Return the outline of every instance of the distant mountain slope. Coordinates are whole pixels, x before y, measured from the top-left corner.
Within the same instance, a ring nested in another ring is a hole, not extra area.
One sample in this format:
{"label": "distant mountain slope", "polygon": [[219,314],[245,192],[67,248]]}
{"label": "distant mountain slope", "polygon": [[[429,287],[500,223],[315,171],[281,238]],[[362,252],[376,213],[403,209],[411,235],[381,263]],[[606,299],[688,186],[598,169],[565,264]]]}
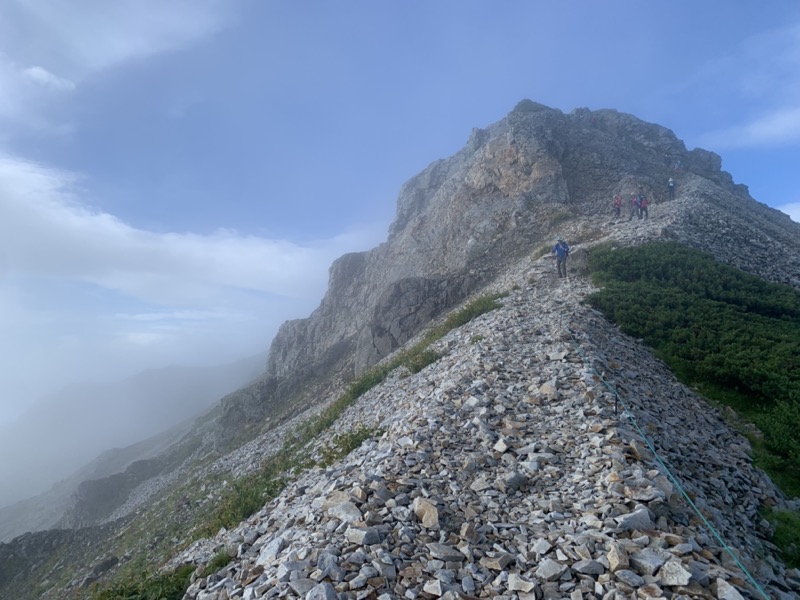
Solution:
{"label": "distant mountain slope", "polygon": [[[254,380],[263,372],[266,355],[260,354],[226,365],[211,367],[171,367],[143,372],[120,382],[76,384],[44,398],[33,406],[16,422],[0,429],[0,456],[14,458],[0,461],[0,506],[7,506],[35,494],[44,493],[61,497],[74,491],[75,479],[96,479],[120,471],[133,461],[165,447],[163,443],[139,443],[202,414],[227,393]],[[0,508],[0,541],[12,533],[21,533],[19,515],[15,526]],[[69,481],[57,485],[49,492],[45,492],[54,482],[68,477]],[[87,465],[101,453],[106,454]]]}
{"label": "distant mountain slope", "polygon": [[45,530],[57,527],[65,512],[71,507],[75,493],[79,486],[83,481],[105,478],[122,471],[135,461],[151,458],[164,452],[191,429],[193,420],[188,420],[157,435],[124,448],[115,448],[104,452],[83,467],[56,483],[47,491],[0,508],[0,542],[9,540],[25,532]]}

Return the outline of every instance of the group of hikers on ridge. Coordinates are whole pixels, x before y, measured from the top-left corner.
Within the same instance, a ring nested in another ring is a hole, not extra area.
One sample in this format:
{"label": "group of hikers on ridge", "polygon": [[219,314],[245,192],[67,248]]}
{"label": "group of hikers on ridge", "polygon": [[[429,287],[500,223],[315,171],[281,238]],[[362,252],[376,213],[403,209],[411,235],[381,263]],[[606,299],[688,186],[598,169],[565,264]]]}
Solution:
{"label": "group of hikers on ridge", "polygon": [[[647,219],[649,215],[648,208],[650,201],[649,199],[640,188],[639,193],[631,193],[629,204],[628,222],[636,216],[640,219]],[[622,194],[618,193],[613,196],[612,205],[614,215],[616,219],[620,219],[623,203]],[[675,199],[675,183],[674,178],[670,177],[667,184],[668,195],[670,200]]]}
{"label": "group of hikers on ridge", "polygon": [[[551,254],[555,255],[556,259],[556,265],[559,278],[567,278],[566,262],[570,252],[570,248],[563,236],[559,235],[553,248]],[[639,194],[632,192],[629,203],[629,216],[628,221],[632,220],[636,215],[639,219],[648,219],[648,212],[649,200],[640,188]],[[621,193],[614,194],[612,205],[615,218],[620,218],[622,209],[623,201]],[[671,176],[667,183],[668,196],[670,200],[675,199],[675,181]]]}
{"label": "group of hikers on ridge", "polygon": [[[646,195],[642,193],[636,194],[631,194],[629,205],[629,216],[628,221],[632,220],[635,216],[641,219],[648,219],[648,213],[649,200]],[[613,198],[612,204],[615,218],[620,218],[623,201],[621,194],[617,193]]]}

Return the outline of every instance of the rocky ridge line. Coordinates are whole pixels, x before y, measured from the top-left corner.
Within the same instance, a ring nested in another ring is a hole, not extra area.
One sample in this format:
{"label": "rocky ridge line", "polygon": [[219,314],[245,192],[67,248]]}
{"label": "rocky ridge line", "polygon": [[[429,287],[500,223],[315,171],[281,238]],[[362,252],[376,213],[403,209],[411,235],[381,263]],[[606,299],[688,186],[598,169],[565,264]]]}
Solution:
{"label": "rocky ridge line", "polygon": [[[294,392],[310,380],[322,385],[292,404],[292,414],[306,410],[298,419],[320,410],[319,401],[336,397],[335,389],[349,377],[399,345],[468,294],[499,276],[498,289],[508,290],[513,283],[528,287],[517,260],[526,268],[541,245],[552,245],[551,237],[558,231],[575,243],[574,266],[579,266],[590,243],[606,239],[628,245],[667,237],[714,253],[719,259],[769,279],[800,287],[800,246],[797,226],[776,211],[751,200],[744,186],[734,184],[715,154],[696,149],[689,152],[670,130],[612,111],[575,110],[569,115],[525,101],[507,117],[485,129],[475,130],[465,148],[449,159],[437,161],[403,186],[387,242],[368,252],[344,256],[332,265],[330,287],[319,309],[307,319],[287,324],[274,347],[271,375],[254,386],[228,396],[194,436],[203,446],[173,471],[141,482],[115,512],[96,516],[91,521],[173,509],[157,497],[170,483],[214,472],[233,478],[257,469],[260,461],[280,447],[283,431],[293,423],[271,422],[268,417],[293,399]],[[649,221],[614,221],[608,217],[611,195],[642,190],[656,198],[677,159],[683,164],[676,201],[651,204]],[[231,449],[244,431],[257,437],[207,466],[199,467],[194,458]],[[212,503],[218,498],[220,480],[203,483],[201,505]],[[626,352],[642,353],[641,362],[649,353],[632,347]],[[396,414],[404,414],[404,403],[398,400]],[[428,370],[446,377],[436,364]],[[95,564],[103,564],[106,556],[97,555]],[[533,264],[538,273],[547,260]],[[280,429],[262,433],[277,423]],[[459,354],[457,344],[448,350]]]}
{"label": "rocky ridge line", "polygon": [[217,574],[195,580],[184,598],[202,600],[230,598],[513,598],[759,598],[745,575],[684,503],[671,481],[665,476],[626,415],[614,415],[614,396],[596,374],[601,371],[630,407],[632,413],[697,505],[771,596],[788,599],[800,592],[800,572],[787,570],[774,555],[758,507],[785,503],[778,490],[749,461],[747,440],[729,428],[718,411],[677,381],[662,363],[591,310],[578,304],[590,287],[578,278],[557,282],[545,259],[534,265],[531,284],[520,272],[497,284],[518,284],[500,308],[447,335],[437,346],[447,355],[415,376],[400,373],[363,396],[327,435],[368,423],[386,430],[378,440],[368,441],[333,468],[307,472],[251,519],[209,540],[200,541],[170,562],[205,564],[220,551],[227,551],[236,559]]}

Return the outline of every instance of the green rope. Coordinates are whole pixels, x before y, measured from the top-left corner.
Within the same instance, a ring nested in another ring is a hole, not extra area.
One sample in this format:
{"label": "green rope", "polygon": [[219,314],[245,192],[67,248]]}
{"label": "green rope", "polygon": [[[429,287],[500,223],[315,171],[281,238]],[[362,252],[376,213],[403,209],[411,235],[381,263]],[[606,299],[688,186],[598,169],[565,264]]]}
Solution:
{"label": "green rope", "polygon": [[746,576],[757,590],[767,600],[771,599],[756,581],[748,570],[736,556],[718,532],[699,510],[677,479],[673,475],[654,447],[640,427],[635,417],[617,391],[589,362],[587,358],[581,351],[579,341],[573,332],[567,327],[562,328],[570,335],[577,346],[577,350],[591,370],[615,396],[615,401],[620,403],[638,432],[663,469],[694,511]]}

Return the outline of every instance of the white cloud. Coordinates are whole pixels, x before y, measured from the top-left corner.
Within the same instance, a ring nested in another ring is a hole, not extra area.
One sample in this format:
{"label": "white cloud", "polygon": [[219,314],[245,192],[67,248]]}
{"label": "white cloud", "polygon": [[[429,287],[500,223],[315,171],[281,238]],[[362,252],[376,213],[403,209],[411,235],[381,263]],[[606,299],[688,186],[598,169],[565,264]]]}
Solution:
{"label": "white cloud", "polygon": [[781,205],[776,207],[777,209],[790,216],[793,221],[800,223],[800,202],[794,202]]}
{"label": "white cloud", "polygon": [[731,65],[735,81],[740,91],[748,97],[762,99],[772,102],[776,101],[797,100],[800,93],[800,35],[800,24],[791,24],[781,29],[769,31],[744,40],[740,51]]}
{"label": "white cloud", "polygon": [[[234,3],[218,0],[113,0],[74,0],[67,3],[48,0],[7,0],[13,10],[5,11],[0,22],[0,118],[34,127],[60,132],[66,125],[45,123],[48,104],[58,100],[52,93],[74,90],[84,81],[102,71],[126,62],[180,49],[216,32],[230,23],[237,8]],[[19,31],[26,31],[24,39]]]}
{"label": "white cloud", "polygon": [[66,3],[49,0],[12,0],[21,13],[27,14],[41,31],[45,31],[52,46],[53,59],[70,63],[75,70],[83,74],[112,66],[121,62],[180,48],[217,31],[228,23],[235,6],[223,0],[171,0],[167,3],[160,0],[76,0]]}
{"label": "white cloud", "polygon": [[308,244],[243,235],[227,230],[208,235],[189,233],[159,233],[136,228],[107,213],[92,209],[86,202],[85,180],[75,174],[0,154],[0,386],[0,422],[20,409],[12,408],[70,381],[107,379],[127,376],[144,369],[171,364],[217,364],[265,350],[280,323],[287,319],[307,316],[323,296],[331,262],[343,253],[373,246],[378,232],[351,233]]}
{"label": "white cloud", "polygon": [[10,129],[26,128],[38,132],[47,131],[53,134],[69,133],[72,126],[67,123],[56,124],[47,121],[45,107],[51,102],[76,89],[76,84],[72,81],[58,76],[40,66],[22,67],[0,51],[0,126],[5,125],[6,135]]}
{"label": "white cloud", "polygon": [[35,107],[33,102],[35,94],[31,93],[32,82],[24,75],[23,70],[7,56],[0,51],[0,119],[18,120],[24,117],[28,120],[31,113],[35,112]]}
{"label": "white cloud", "polygon": [[65,91],[73,91],[76,85],[71,81],[59,77],[51,73],[45,69],[39,66],[34,66],[28,68],[23,71],[24,76],[33,81],[56,90]]}
{"label": "white cloud", "polygon": [[91,209],[79,200],[78,178],[72,174],[10,157],[0,157],[0,207],[4,216],[0,223],[0,247],[6,271],[28,275],[86,282],[123,293],[147,302],[170,306],[192,306],[213,304],[232,292],[255,292],[299,298],[309,298],[320,294],[326,280],[328,266],[334,258],[360,244],[362,237],[358,234],[345,235],[307,245],[240,234],[226,229],[208,236],[189,233],[156,233],[132,227],[109,214]]}
{"label": "white cloud", "polygon": [[155,332],[131,332],[126,334],[122,334],[121,336],[125,342],[142,346],[148,346],[162,343],[170,338],[167,334]]}
{"label": "white cloud", "polygon": [[248,318],[241,313],[228,311],[221,309],[216,310],[182,310],[136,313],[131,314],[119,313],[114,317],[123,320],[142,322],[188,321],[202,321],[215,320],[234,321]]}
{"label": "white cloud", "polygon": [[800,143],[800,107],[792,107],[777,110],[761,116],[746,124],[706,134],[700,138],[700,144],[718,149],[727,149],[758,146],[767,146],[784,145]]}

